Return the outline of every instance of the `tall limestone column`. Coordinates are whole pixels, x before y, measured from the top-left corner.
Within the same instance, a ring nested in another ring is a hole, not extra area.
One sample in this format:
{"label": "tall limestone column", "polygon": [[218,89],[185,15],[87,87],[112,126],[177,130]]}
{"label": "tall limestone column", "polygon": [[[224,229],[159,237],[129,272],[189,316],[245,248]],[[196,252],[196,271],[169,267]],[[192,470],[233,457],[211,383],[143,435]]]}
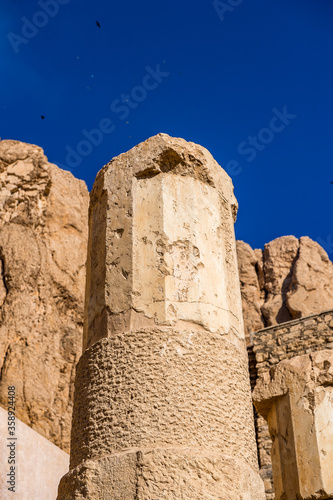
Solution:
{"label": "tall limestone column", "polygon": [[264,500],[264,487],[259,478],[235,246],[234,223],[237,207],[231,180],[205,148],[160,133],[114,159],[98,173],[91,195],[87,279],[83,354],[77,366],[71,448],[70,472],[61,480],[58,500],[79,499],[150,500],[170,499],[207,500],[225,499]]}

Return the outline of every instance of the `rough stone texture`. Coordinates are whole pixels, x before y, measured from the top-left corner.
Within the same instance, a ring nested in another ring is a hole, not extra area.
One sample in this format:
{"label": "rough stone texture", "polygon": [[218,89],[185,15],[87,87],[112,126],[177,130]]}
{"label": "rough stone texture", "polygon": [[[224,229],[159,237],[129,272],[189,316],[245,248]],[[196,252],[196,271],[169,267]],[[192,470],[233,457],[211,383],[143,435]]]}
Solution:
{"label": "rough stone texture", "polygon": [[77,366],[71,446],[71,471],[62,479],[58,499],[79,498],[152,499],[264,499],[264,489],[258,472],[252,409],[233,226],[237,208],[231,180],[204,148],[160,133],[113,160],[98,173],[92,192],[89,213],[89,233],[84,338],[85,351]]}
{"label": "rough stone texture", "polygon": [[58,484],[62,475],[68,471],[69,461],[69,455],[27,426],[18,419],[15,420],[16,433],[15,460],[15,492],[9,491],[7,482],[10,469],[8,462],[9,451],[8,445],[8,430],[7,432],[8,418],[7,411],[0,407],[0,496],[1,500],[54,500],[57,494]]}
{"label": "rough stone texture", "polygon": [[262,250],[253,250],[250,245],[242,241],[237,241],[236,243],[240,284],[241,290],[243,314],[246,335],[264,328],[264,319],[261,310],[265,300],[263,264]]}
{"label": "rough stone texture", "polygon": [[47,162],[42,149],[36,146],[4,139],[0,144],[0,273],[0,405],[6,406],[7,386],[16,386],[17,406],[17,417],[51,441],[69,452],[69,442],[74,380],[74,366],[81,350],[87,233],[88,192],[84,182],[76,179],[71,174]]}
{"label": "rough stone texture", "polygon": [[[154,328],[119,334],[94,344],[81,358],[78,365],[75,392],[75,407],[73,418],[71,457],[71,467],[75,467],[84,460],[118,452],[125,448],[148,447],[153,443],[159,447],[207,447],[231,456],[235,455],[255,467],[256,463],[256,446],[247,446],[253,438],[254,429],[250,425],[252,416],[246,391],[232,391],[232,385],[248,388],[248,369],[246,360],[240,360],[237,348],[223,339],[221,335],[195,329],[179,332],[169,329]],[[239,429],[236,443],[233,438],[234,429]]]}
{"label": "rough stone texture", "polygon": [[266,420],[257,412],[255,412],[255,420],[257,439],[258,455],[260,467],[260,475],[264,482],[265,489],[266,495],[266,500],[273,500],[275,499],[273,483],[273,478],[272,465],[271,454],[272,442]]}
{"label": "rough stone texture", "polygon": [[[254,345],[250,351],[254,350],[256,362],[251,364],[251,380],[254,382],[257,377],[263,377],[267,374],[273,374],[276,366],[281,362],[288,360],[292,360],[295,356],[301,356],[319,351],[333,349],[333,311],[328,311],[318,315],[314,315],[280,325],[269,327],[253,334],[251,337]],[[256,420],[256,424],[260,469],[261,475],[265,483],[267,498],[274,499],[272,481],[272,470],[270,453],[272,444],[267,425],[263,417],[259,416]]]}
{"label": "rough stone texture", "polygon": [[286,359],[290,359],[298,355],[302,355],[320,350],[333,348],[333,311],[325,311],[320,314],[309,316],[298,320],[294,320],[287,323],[266,328],[252,335],[253,348],[256,358],[256,369],[259,376],[267,372],[279,362]]}
{"label": "rough stone texture", "polygon": [[254,401],[257,409],[267,420],[273,442],[271,455],[272,459],[275,496],[276,500],[291,499],[308,500],[333,498],[333,475],[332,471],[333,453],[333,350],[323,350],[282,361],[259,378],[253,393]]}
{"label": "rough stone texture", "polygon": [[102,458],[96,461],[88,460],[73,470],[62,479],[59,490],[63,500],[83,500],[87,499],[110,500],[158,500],[162,499],[175,500],[244,500],[262,498],[262,483],[256,472],[249,466],[233,457],[223,460],[221,456],[213,453],[209,450],[167,448],[133,450]]}
{"label": "rough stone texture", "polygon": [[333,264],[329,259],[324,249],[317,243],[306,237],[301,237],[299,240],[293,236],[286,236],[276,239],[265,245],[264,251],[258,250],[253,251],[249,245],[241,241],[237,241],[237,249],[245,328],[247,335],[262,328],[321,312],[333,307]]}
{"label": "rough stone texture", "polygon": [[[237,202],[234,196],[231,180],[205,149],[181,139],[170,139],[166,134],[160,134],[114,159],[98,173],[91,195],[87,273],[87,284],[90,288],[86,293],[84,339],[84,348],[102,337],[107,337],[115,331],[129,330],[136,327],[163,324],[186,328],[186,321],[194,322],[202,327],[218,330],[221,322],[238,332],[237,336],[243,337],[243,323],[239,298],[239,282],[235,249],[233,221],[237,211]],[[222,235],[226,244],[221,245]]]}
{"label": "rough stone texture", "polygon": [[[62,498],[81,498],[78,491],[85,483],[91,495],[85,498],[109,498],[104,490],[106,484],[114,483],[113,498],[121,498],[125,490],[126,498],[141,499],[176,498],[217,498],[226,499],[259,498],[262,487],[256,473],[256,456],[254,448],[247,445],[253,440],[253,430],[247,424],[251,418],[245,392],[239,400],[231,389],[234,383],[244,386],[249,382],[246,362],[239,365],[237,348],[220,339],[220,335],[195,331],[185,331],[178,335],[171,329],[135,331],[97,342],[85,352],[78,364],[75,395],[71,457],[71,473],[60,488],[67,493]],[[102,468],[103,474],[100,480],[100,456],[108,456],[113,469]],[[93,474],[81,481],[82,468],[91,467]],[[119,472],[115,473],[115,467],[120,459]],[[239,436],[232,438],[236,428]],[[95,387],[93,399],[90,387]],[[233,475],[236,466],[239,477]],[[142,455],[146,460],[137,461]],[[156,369],[161,373],[156,377]]]}
{"label": "rough stone texture", "polygon": [[[257,448],[259,464],[260,470],[259,468],[260,475],[264,483],[266,496],[266,500],[274,500],[274,494],[272,473],[271,452],[272,441],[271,441],[267,424],[263,417],[254,409],[254,415],[256,435]],[[256,358],[253,349],[253,345],[251,344],[247,346],[249,366],[251,389],[253,392],[258,378]]]}

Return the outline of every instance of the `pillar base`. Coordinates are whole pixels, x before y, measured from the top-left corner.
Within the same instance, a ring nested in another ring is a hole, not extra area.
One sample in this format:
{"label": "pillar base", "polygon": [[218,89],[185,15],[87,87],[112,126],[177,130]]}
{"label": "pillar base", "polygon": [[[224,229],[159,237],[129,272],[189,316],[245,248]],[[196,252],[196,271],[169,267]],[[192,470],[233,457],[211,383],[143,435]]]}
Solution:
{"label": "pillar base", "polygon": [[57,500],[110,500],[158,500],[162,499],[175,500],[256,500],[264,498],[264,489],[262,481],[258,473],[245,463],[229,458],[221,458],[221,454],[198,449],[159,448],[155,449],[130,450],[114,454],[97,460],[87,460],[68,473],[61,481]]}

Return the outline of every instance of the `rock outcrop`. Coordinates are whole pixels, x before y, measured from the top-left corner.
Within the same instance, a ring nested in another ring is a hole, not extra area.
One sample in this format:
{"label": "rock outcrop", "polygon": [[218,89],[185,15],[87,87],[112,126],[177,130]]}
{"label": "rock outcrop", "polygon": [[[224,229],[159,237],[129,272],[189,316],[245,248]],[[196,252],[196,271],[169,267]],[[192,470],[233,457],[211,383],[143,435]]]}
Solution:
{"label": "rock outcrop", "polygon": [[74,375],[74,366],[81,352],[87,236],[88,228],[87,217],[89,197],[85,183],[48,162],[41,148],[17,141],[3,140],[0,144],[0,334],[0,406],[7,408],[7,386],[16,386],[16,411],[17,417],[65,451],[69,451],[69,445]]}
{"label": "rock outcrop", "polygon": [[265,245],[265,250],[253,250],[248,244],[241,241],[237,242],[238,260],[243,306],[243,311],[246,333],[249,334],[263,328],[327,310],[333,308],[333,265],[324,249],[316,242],[307,237],[302,237],[298,240],[295,236],[285,236],[276,239]]}
{"label": "rock outcrop", "polygon": [[261,310],[264,300],[265,295],[264,290],[263,259],[261,250],[253,250],[250,245],[242,241],[237,241],[236,243],[240,284],[241,288],[243,314],[245,330],[247,334],[260,329],[263,327],[263,320]]}

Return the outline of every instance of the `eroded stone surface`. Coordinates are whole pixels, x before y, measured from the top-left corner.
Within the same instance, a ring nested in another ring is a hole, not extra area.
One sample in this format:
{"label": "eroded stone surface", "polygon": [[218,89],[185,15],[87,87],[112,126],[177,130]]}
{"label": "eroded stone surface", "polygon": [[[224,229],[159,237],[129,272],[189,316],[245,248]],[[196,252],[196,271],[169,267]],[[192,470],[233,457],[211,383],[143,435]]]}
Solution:
{"label": "eroded stone surface", "polygon": [[236,455],[255,468],[257,461],[252,420],[252,409],[248,399],[248,369],[246,359],[240,357],[238,349],[219,334],[196,330],[176,331],[172,328],[154,328],[114,335],[96,343],[85,352],[78,363],[76,382],[72,432],[71,467],[75,467],[84,460],[118,452],[126,448],[155,446],[208,447],[228,456]]}
{"label": "eroded stone surface", "polygon": [[299,498],[299,500],[333,498],[333,477],[332,473],[333,455],[332,439],[333,435],[333,350],[323,350],[282,361],[259,378],[253,393],[253,398],[257,409],[267,420],[271,437],[273,442],[271,455],[273,468],[274,487],[276,500]]}
{"label": "eroded stone surface", "polygon": [[242,297],[245,331],[249,334],[265,327],[314,314],[333,308],[333,265],[324,249],[316,242],[307,237],[301,237],[299,240],[293,236],[282,236],[265,245],[264,251],[258,250],[253,251],[249,245],[241,241],[237,241],[237,251]]}
{"label": "eroded stone surface", "polygon": [[0,405],[7,407],[7,386],[16,386],[17,415],[22,421],[68,452],[73,395],[74,365],[80,355],[83,314],[83,302],[87,237],[88,192],[84,182],[76,179],[72,175],[49,163],[41,148],[17,141],[3,140],[0,144],[0,181],[1,185],[0,204],[0,353],[1,374],[0,379]]}
{"label": "eroded stone surface", "polygon": [[237,241],[236,243],[241,293],[242,297],[242,305],[245,330],[247,334],[257,331],[263,328],[264,320],[261,310],[265,300],[263,265],[263,255],[261,250],[254,251],[249,244],[242,241]]}
{"label": "eroded stone surface", "polygon": [[77,367],[71,446],[71,471],[62,479],[58,498],[108,498],[111,489],[113,498],[144,499],[264,499],[264,489],[258,471],[250,390],[233,225],[237,207],[231,180],[204,148],[160,133],[113,160],[100,171],[91,194],[84,337],[85,351]]}
{"label": "eroded stone surface", "polygon": [[[327,311],[320,314],[310,316],[278,325],[268,327],[252,335],[254,345],[249,350],[251,362],[250,367],[251,379],[254,386],[257,377],[269,372],[281,361],[291,359],[296,356],[300,356],[309,353],[333,348],[333,311]],[[265,482],[266,496],[268,500],[274,500],[272,474],[271,453],[272,441],[269,434],[267,424],[263,417],[257,414],[256,419],[256,423],[258,450],[260,467],[260,472]],[[253,351],[255,359],[250,355]]]}
{"label": "eroded stone surface", "polygon": [[208,151],[197,145],[160,134],[114,159],[98,173],[91,195],[90,240],[88,252],[90,256],[87,263],[87,283],[89,288],[87,295],[84,345],[90,345],[101,337],[108,337],[114,330],[125,331],[135,325],[152,325],[156,324],[173,325],[183,329],[188,321],[216,332],[221,324],[243,337],[242,315],[239,309],[239,288],[233,224],[237,209],[231,180],[215,161]]}
{"label": "eroded stone surface", "polygon": [[88,460],[73,470],[62,479],[59,488],[59,497],[65,500],[97,499],[102,500],[158,500],[162,499],[177,500],[244,500],[262,498],[262,483],[256,471],[233,456],[224,461],[219,454],[214,454],[211,450],[190,448],[183,449],[171,448],[131,450],[94,461]]}

